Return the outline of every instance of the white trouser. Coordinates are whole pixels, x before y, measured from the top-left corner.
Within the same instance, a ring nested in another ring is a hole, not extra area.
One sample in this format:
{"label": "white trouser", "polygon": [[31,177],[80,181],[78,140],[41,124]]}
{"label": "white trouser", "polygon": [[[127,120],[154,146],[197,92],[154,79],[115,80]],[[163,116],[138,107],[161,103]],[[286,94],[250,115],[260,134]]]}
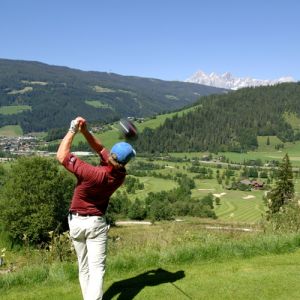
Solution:
{"label": "white trouser", "polygon": [[103,295],[103,279],[105,271],[106,250],[107,244],[107,236],[109,228],[109,225],[107,225],[105,217],[91,216],[85,216],[69,215],[69,221],[70,235],[78,258],[79,274],[79,280],[84,300],[101,300]]}

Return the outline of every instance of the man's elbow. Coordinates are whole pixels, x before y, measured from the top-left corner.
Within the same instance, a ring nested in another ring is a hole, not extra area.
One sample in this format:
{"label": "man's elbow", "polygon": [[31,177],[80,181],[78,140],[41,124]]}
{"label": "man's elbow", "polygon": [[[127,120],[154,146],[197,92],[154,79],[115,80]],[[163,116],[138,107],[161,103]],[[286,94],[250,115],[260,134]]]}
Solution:
{"label": "man's elbow", "polygon": [[56,157],[57,160],[62,164],[65,158],[65,157],[66,156],[61,153],[57,152]]}

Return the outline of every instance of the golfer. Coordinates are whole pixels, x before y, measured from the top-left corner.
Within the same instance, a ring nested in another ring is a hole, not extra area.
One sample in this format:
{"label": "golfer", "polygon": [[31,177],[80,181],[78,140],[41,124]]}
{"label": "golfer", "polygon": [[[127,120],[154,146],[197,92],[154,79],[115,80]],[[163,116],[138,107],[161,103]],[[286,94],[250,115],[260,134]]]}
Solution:
{"label": "golfer", "polygon": [[[57,151],[57,159],[65,168],[77,177],[77,182],[71,203],[69,216],[68,219],[70,231],[70,235],[77,255],[79,268],[79,280],[84,300],[97,300],[102,299],[103,292],[102,288],[105,269],[107,238],[109,226],[106,222],[105,215],[110,197],[113,193],[124,181],[126,174],[125,165],[136,153],[130,144],[123,142],[118,143],[113,146],[110,152],[87,130],[86,120],[82,117],[78,117],[72,121],[69,130],[63,139]],[[76,156],[70,152],[70,150],[74,136],[79,131],[81,132],[91,147],[99,154],[101,161],[100,166],[93,166],[81,160]]]}

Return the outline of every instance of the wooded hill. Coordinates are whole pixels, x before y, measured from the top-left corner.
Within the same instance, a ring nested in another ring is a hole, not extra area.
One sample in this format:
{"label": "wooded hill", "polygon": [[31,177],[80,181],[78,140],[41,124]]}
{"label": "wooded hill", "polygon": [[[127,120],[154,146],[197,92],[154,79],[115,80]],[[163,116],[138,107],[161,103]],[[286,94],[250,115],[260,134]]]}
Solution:
{"label": "wooded hill", "polygon": [[[194,102],[201,96],[216,93],[222,93],[226,90],[197,84],[173,81],[164,81],[156,79],[117,75],[113,73],[97,72],[88,72],[57,66],[53,66],[37,62],[0,59],[0,127],[6,125],[20,125],[25,133],[35,131],[46,131],[51,128],[57,128],[67,126],[72,118],[78,115],[82,115],[90,121],[96,120],[106,122],[129,116],[140,117],[152,116],[156,114],[179,109]],[[15,112],[11,113],[13,107]]]}
{"label": "wooded hill", "polygon": [[220,151],[235,151],[240,152],[255,149],[258,145],[257,140],[257,136],[276,136],[283,142],[300,140],[300,82],[296,83],[287,83],[274,86],[251,88],[247,88],[221,95],[213,95],[201,98],[197,103],[198,107],[190,112],[179,117],[175,115],[172,119],[167,119],[165,123],[159,129],[145,129],[137,141],[135,146],[139,152],[181,152],[204,151],[208,150],[213,152]]}

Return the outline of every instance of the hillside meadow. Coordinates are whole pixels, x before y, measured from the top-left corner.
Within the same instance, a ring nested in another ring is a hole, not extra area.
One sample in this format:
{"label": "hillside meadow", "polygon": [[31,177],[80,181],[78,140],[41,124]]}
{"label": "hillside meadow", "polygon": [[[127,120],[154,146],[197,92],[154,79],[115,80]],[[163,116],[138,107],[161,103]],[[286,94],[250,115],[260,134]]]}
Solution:
{"label": "hillside meadow", "polygon": [[[194,219],[181,222],[168,222],[158,223],[150,226],[136,225],[117,227],[111,228],[109,236],[108,258],[104,289],[104,299],[165,299],[169,297],[176,299],[243,299],[267,299],[297,299],[300,291],[298,287],[300,255],[299,249],[300,243],[299,236],[294,234],[278,235],[255,232],[246,232],[235,231],[233,226],[231,231],[208,231],[204,227],[211,222]],[[23,266],[18,271],[4,275],[0,275],[0,292],[3,299],[32,299],[82,299],[77,276],[76,260],[74,256],[65,262],[49,261],[49,254],[32,251],[28,248],[21,257],[15,253],[9,253],[7,259],[18,261]]]}
{"label": "hillside meadow", "polygon": [[[145,121],[139,122],[135,122],[135,124],[138,130],[138,132],[142,132],[146,127],[149,128],[153,129],[157,128],[162,125],[165,121],[166,119],[171,118],[176,115],[180,116],[190,111],[194,110],[199,106],[195,106],[176,112],[175,112],[164,114],[160,114],[151,118],[146,118]],[[100,133],[98,132],[93,133],[104,143],[106,147],[110,148],[117,142],[121,139],[119,131],[119,124],[120,123],[116,122],[111,125],[111,129],[105,131]],[[74,140],[74,145],[78,144],[80,141],[84,143],[85,140],[82,135],[77,135]]]}
{"label": "hillside meadow", "polygon": [[23,134],[23,132],[20,126],[16,125],[7,125],[9,126],[4,126],[0,128],[0,136],[15,137],[24,135]]}

